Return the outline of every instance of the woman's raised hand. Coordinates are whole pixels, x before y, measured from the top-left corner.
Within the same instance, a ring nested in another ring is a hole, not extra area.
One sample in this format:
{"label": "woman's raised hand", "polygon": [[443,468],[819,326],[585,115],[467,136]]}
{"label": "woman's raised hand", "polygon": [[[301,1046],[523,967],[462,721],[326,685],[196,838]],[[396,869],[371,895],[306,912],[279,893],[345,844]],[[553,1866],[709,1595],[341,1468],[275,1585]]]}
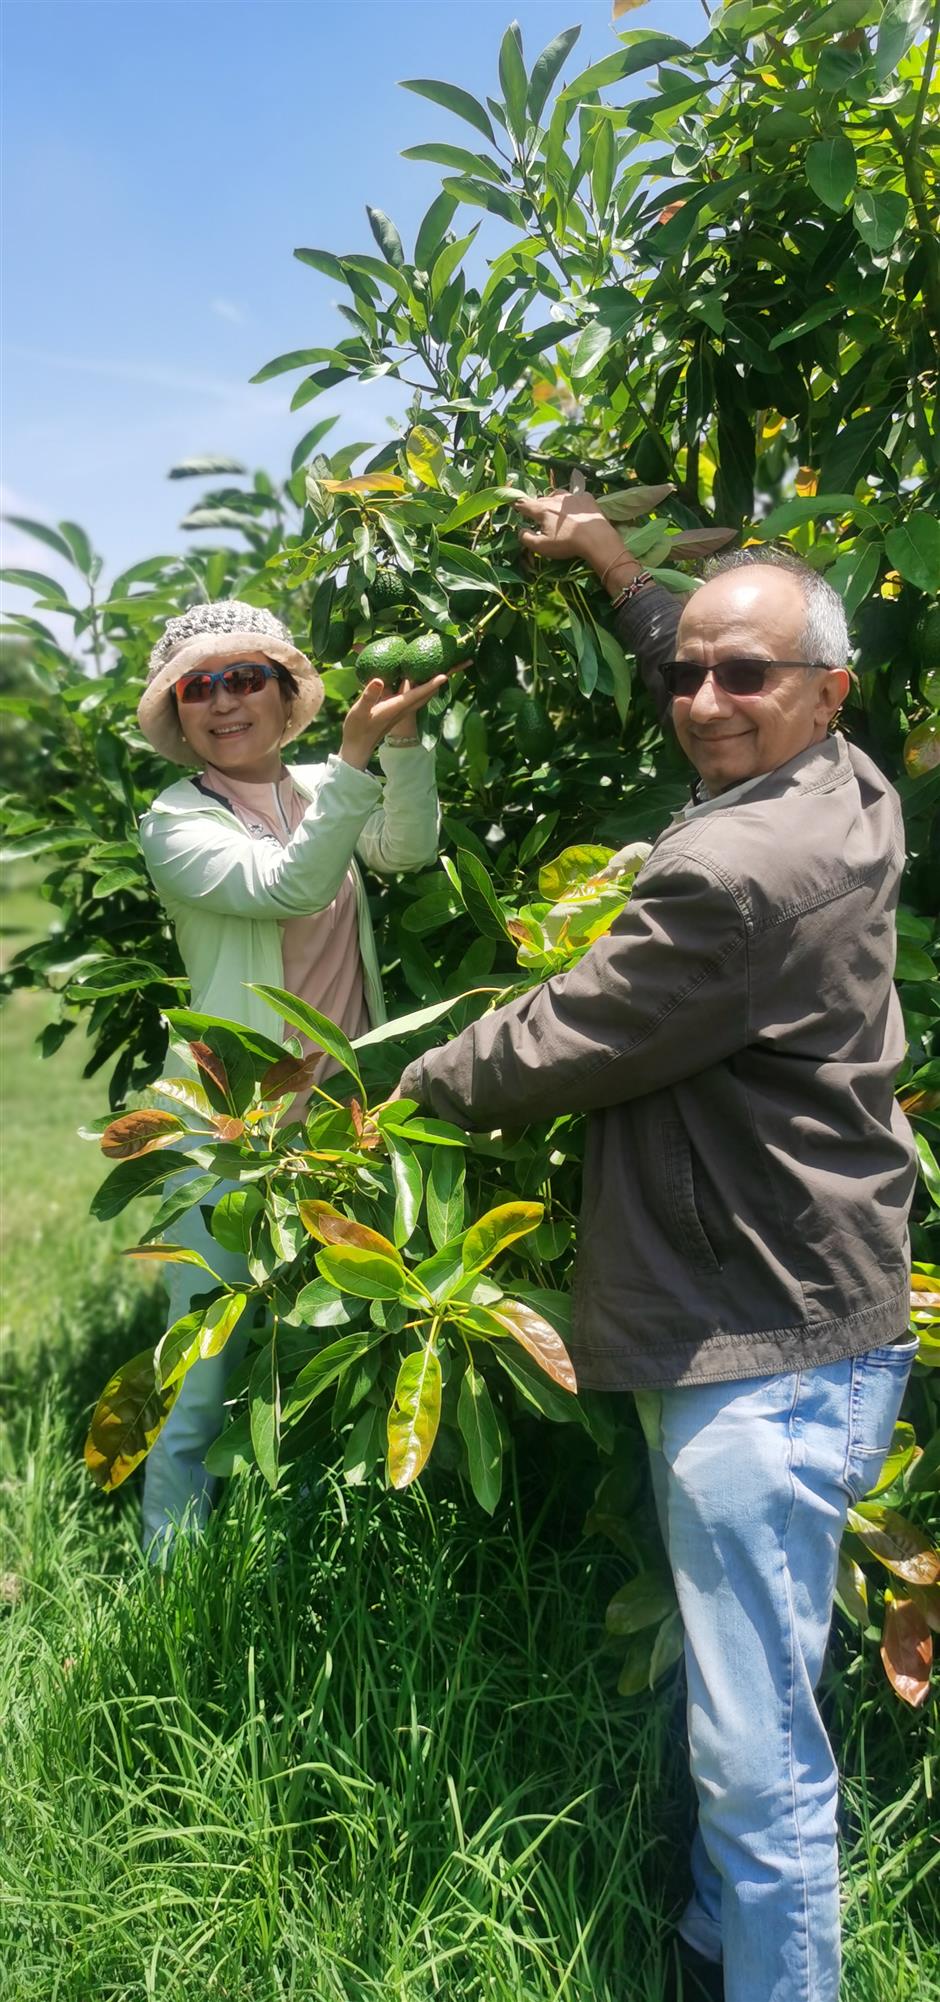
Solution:
{"label": "woman's raised hand", "polygon": [[397,691],[378,678],[371,679],[347,712],[343,728],[341,755],[344,761],[361,769],[365,768],[379,743],[389,735],[393,742],[419,742],[413,720],[416,715],[448,681],[448,674],[441,674],[415,687],[405,678]]}

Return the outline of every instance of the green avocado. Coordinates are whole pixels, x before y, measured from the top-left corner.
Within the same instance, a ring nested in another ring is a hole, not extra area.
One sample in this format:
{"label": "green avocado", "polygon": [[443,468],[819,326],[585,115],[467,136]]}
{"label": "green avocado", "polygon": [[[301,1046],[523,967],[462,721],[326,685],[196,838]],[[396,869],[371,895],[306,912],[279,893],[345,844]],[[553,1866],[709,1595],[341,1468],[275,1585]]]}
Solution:
{"label": "green avocado", "polygon": [[554,745],[555,735],[551,721],[543,704],[536,696],[528,695],[516,711],[515,739],[518,750],[527,763],[538,765],[547,759]]}
{"label": "green avocado", "polygon": [[340,614],[334,613],[330,620],[322,658],[329,662],[342,660],[348,652],[352,642],[353,630],[351,623]]}
{"label": "green avocado", "polygon": [[457,640],[449,635],[426,631],[416,639],[407,643],[402,670],[414,683],[423,683],[454,666],[461,657],[461,650]]}
{"label": "green avocado", "polygon": [[396,569],[378,569],[375,578],[367,587],[367,594],[372,615],[405,601],[407,594],[407,587],[404,578]]}
{"label": "green avocado", "polygon": [[409,651],[408,641],[398,635],[388,635],[368,643],[359,653],[356,664],[358,677],[363,684],[376,677],[381,677],[386,683],[395,684],[407,670],[406,657]]}

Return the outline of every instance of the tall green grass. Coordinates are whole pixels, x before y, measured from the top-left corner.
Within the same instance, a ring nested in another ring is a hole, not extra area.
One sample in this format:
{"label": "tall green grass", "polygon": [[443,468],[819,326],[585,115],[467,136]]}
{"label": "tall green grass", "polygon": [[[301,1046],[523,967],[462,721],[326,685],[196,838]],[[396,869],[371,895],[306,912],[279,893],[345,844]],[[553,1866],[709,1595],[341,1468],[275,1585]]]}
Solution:
{"label": "tall green grass", "polygon": [[[687,1889],[685,1855],[691,1813],[678,1690],[632,1705],[614,1697],[615,1663],[603,1654],[602,1614],[612,1581],[609,1560],[579,1538],[570,1488],[561,1465],[530,1466],[501,1525],[483,1527],[446,1498],[347,1493],[328,1471],[271,1499],[253,1480],[236,1482],[204,1541],[185,1546],[165,1579],[139,1560],[135,1501],[108,1503],[85,1488],[70,1447],[70,1416],[53,1397],[24,1405],[3,1449],[4,1569],[18,1581],[0,1635],[6,1936],[0,1979],[2,2002],[125,2002],[231,1996],[311,2002],[657,2002],[691,1993],[674,1961],[672,1925]],[[924,1771],[901,1735],[874,1789],[850,1773],[846,1995],[854,2002],[923,2002],[940,1994],[940,1948],[932,1925]]]}

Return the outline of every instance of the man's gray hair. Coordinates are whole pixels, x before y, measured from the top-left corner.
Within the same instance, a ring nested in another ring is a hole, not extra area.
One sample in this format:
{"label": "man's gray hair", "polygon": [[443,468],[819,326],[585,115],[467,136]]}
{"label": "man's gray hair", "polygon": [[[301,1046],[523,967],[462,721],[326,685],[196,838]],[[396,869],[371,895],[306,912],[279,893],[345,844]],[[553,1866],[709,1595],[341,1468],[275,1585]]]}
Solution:
{"label": "man's gray hair", "polygon": [[846,666],[850,662],[851,652],[847,622],[843,604],[837,593],[818,572],[790,551],[763,545],[751,545],[712,560],[705,568],[705,581],[739,568],[769,566],[790,571],[799,582],[804,602],[805,620],[799,644],[808,664],[833,668]]}

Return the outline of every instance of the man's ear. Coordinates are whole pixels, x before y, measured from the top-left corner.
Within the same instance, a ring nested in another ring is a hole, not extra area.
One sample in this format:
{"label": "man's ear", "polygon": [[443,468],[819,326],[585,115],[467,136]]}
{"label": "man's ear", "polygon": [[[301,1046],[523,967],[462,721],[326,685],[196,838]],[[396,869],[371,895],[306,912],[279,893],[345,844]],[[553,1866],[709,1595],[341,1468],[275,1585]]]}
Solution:
{"label": "man's ear", "polygon": [[817,698],[817,711],[819,720],[831,724],[845,701],[852,683],[852,675],[847,668],[826,669],[825,674],[820,677]]}

